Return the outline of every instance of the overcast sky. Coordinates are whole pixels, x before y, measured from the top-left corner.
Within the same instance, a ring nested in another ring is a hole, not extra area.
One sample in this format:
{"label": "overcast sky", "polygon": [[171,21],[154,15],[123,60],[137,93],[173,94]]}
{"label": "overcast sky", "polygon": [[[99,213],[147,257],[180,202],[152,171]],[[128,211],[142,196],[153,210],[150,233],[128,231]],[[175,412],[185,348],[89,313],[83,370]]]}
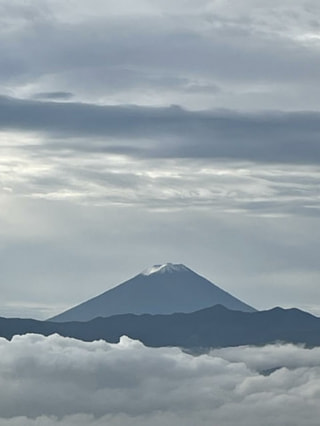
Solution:
{"label": "overcast sky", "polygon": [[259,309],[294,306],[320,314],[320,264],[319,259],[320,215],[320,3],[315,0],[217,0],[213,1],[163,0],[0,0],[0,272],[1,296],[0,315],[46,318],[118,284],[151,265],[166,262],[183,263],[241,299]]}

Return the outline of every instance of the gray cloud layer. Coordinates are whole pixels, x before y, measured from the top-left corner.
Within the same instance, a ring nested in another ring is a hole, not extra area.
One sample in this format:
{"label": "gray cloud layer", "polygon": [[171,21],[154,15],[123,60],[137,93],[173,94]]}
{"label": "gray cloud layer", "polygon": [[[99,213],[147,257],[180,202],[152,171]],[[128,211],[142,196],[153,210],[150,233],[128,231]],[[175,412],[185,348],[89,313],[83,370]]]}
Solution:
{"label": "gray cloud layer", "polygon": [[213,351],[207,355],[193,357],[173,348],[153,349],[145,347],[138,342],[123,338],[117,346],[101,342],[86,343],[56,336],[45,338],[33,335],[16,337],[10,342],[0,340],[1,362],[0,372],[1,394],[0,404],[1,412],[0,426],[20,424],[29,425],[104,425],[156,425],[165,424],[169,426],[193,425],[199,422],[205,426],[256,425],[266,426],[280,424],[316,426],[320,414],[318,402],[320,387],[319,348],[310,350],[289,345],[270,346],[259,348],[241,347]]}
{"label": "gray cloud layer", "polygon": [[[0,100],[1,115],[0,126],[5,130],[36,131],[44,132],[47,136],[62,138],[82,138],[71,143],[67,141],[50,144],[51,149],[69,149],[93,152],[105,152],[147,157],[190,158],[207,158],[286,163],[311,163],[318,164],[320,159],[320,146],[319,142],[320,124],[319,113],[286,113],[238,114],[234,112],[187,111],[177,107],[163,108],[152,108],[133,106],[99,106],[86,104],[26,101],[3,97]],[[97,143],[93,140],[97,137],[101,140]]]}
{"label": "gray cloud layer", "polygon": [[293,1],[280,3],[243,0],[238,2],[236,7],[229,0],[197,2],[197,8],[188,1],[161,2],[157,0],[136,1],[134,9],[129,1],[121,0],[117,6],[115,2],[94,0],[89,8],[85,1],[71,1],[66,5],[48,0],[22,2],[18,0],[9,3],[4,0],[0,2],[1,20],[1,36],[0,51],[3,65],[0,72],[0,79],[7,94],[15,93],[21,96],[29,96],[41,92],[71,91],[80,99],[103,102],[157,104],[177,103],[191,107],[234,107],[244,109],[282,108],[289,109],[319,108],[319,93],[317,87],[320,67],[318,51],[319,6],[316,0]]}

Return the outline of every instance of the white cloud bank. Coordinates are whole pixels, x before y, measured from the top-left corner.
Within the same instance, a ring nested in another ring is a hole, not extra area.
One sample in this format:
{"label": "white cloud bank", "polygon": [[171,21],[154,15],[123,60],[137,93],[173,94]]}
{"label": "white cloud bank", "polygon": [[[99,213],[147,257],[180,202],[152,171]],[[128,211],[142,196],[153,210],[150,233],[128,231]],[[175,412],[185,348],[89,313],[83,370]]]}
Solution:
{"label": "white cloud bank", "polygon": [[[102,341],[87,343],[54,335],[47,338],[35,335],[17,336],[10,342],[0,339],[0,426],[15,426],[89,425],[94,426],[108,425],[113,426],[193,426],[197,424],[207,426],[260,425],[317,425],[320,412],[319,402],[320,390],[320,347],[311,350],[291,345],[230,348],[212,351],[209,355],[194,357],[174,348],[148,348],[137,342],[124,337],[119,344],[113,345]],[[262,370],[280,368],[268,375],[260,374]]]}

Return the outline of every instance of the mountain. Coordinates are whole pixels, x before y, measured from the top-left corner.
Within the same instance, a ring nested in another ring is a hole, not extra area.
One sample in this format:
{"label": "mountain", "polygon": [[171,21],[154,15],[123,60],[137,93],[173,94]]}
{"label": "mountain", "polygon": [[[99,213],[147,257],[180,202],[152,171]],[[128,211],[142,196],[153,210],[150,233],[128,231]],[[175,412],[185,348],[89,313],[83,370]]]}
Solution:
{"label": "mountain", "polygon": [[166,263],[162,265],[155,265],[123,283],[50,319],[55,322],[78,321],[88,321],[97,317],[109,317],[114,315],[130,313],[139,314],[147,313],[152,314],[169,314],[179,312],[188,313],[218,304],[222,305],[230,309],[251,312],[255,312],[254,308],[241,301],[181,264]]}
{"label": "mountain", "polygon": [[118,315],[106,318],[96,318],[87,322],[76,322],[58,323],[58,322],[0,318],[0,336],[10,339],[17,334],[35,333],[45,335],[57,333],[63,336],[89,341],[102,339],[112,343],[118,342],[121,336],[125,335],[133,339],[138,339],[147,346],[155,347],[176,346],[200,352],[210,348],[245,345],[261,345],[278,342],[282,342],[307,345],[309,347],[320,346],[320,319],[312,315],[297,309],[289,309],[275,308],[267,311],[251,312],[232,311],[219,304],[215,306],[190,313],[178,313],[166,315],[154,315],[146,314],[140,315],[130,314]]}

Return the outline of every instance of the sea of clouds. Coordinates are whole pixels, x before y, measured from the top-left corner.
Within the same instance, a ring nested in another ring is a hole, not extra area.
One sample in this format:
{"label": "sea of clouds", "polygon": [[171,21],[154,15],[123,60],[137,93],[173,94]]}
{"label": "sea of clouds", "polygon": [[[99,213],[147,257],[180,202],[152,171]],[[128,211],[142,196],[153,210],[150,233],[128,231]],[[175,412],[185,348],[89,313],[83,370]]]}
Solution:
{"label": "sea of clouds", "polygon": [[213,350],[207,354],[196,356],[185,353],[177,348],[149,348],[124,336],[118,344],[110,344],[103,341],[88,343],[55,335],[48,337],[30,334],[23,336],[15,336],[11,342],[0,338],[0,426],[52,426],[56,425],[71,426],[103,426],[192,426],[196,425],[219,426],[318,425],[320,413],[320,348],[309,349],[292,345],[270,345],[263,347],[239,347]]}

